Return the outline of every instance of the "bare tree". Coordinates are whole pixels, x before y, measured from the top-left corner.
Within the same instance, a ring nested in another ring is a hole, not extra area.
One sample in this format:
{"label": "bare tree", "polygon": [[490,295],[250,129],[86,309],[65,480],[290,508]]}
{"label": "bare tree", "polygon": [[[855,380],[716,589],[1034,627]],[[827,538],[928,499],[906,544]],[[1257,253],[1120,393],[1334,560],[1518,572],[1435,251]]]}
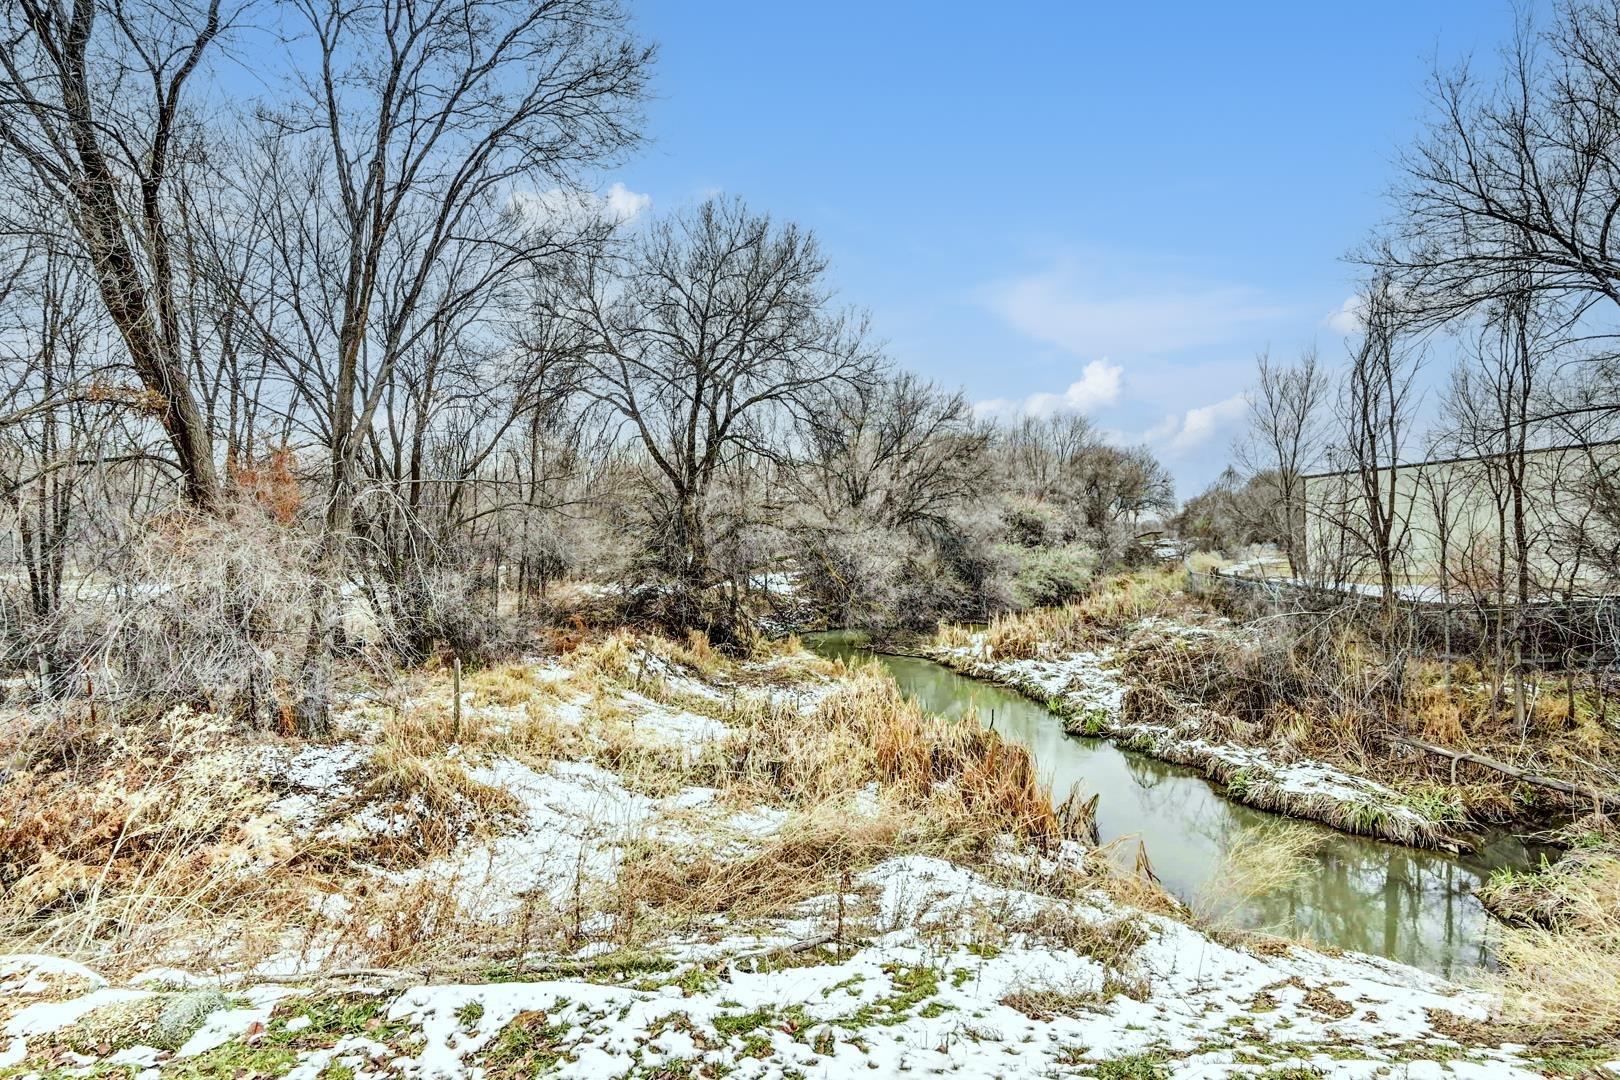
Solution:
{"label": "bare tree", "polygon": [[1545,539],[1532,524],[1531,502],[1552,490],[1542,483],[1532,484],[1529,472],[1537,435],[1546,370],[1553,365],[1557,347],[1548,330],[1553,321],[1532,293],[1525,291],[1507,294],[1487,307],[1488,320],[1475,336],[1461,365],[1455,370],[1446,405],[1454,442],[1468,455],[1494,505],[1497,520],[1494,535],[1495,566],[1490,576],[1496,592],[1491,621],[1495,629],[1498,687],[1511,675],[1516,718],[1522,731],[1527,719],[1522,670],[1524,615],[1536,589],[1535,550]]}
{"label": "bare tree", "polygon": [[[262,223],[263,254],[243,280],[239,308],[254,320],[254,336],[291,388],[291,400],[326,453],[322,605],[311,636],[306,718],[317,725],[326,711],[324,665],[335,644],[337,597],[365,479],[363,464],[380,422],[426,425],[439,403],[441,358],[488,349],[471,339],[490,332],[488,313],[514,307],[520,282],[566,251],[598,242],[608,223],[549,211],[541,192],[554,190],[574,199],[580,172],[609,163],[638,140],[639,109],[653,53],[630,36],[626,16],[612,0],[300,0],[290,6],[306,29],[314,61],[292,69],[290,93],[263,112],[262,168],[252,167],[240,186]],[[421,496],[384,488],[377,496],[394,504],[380,519],[396,522]],[[396,410],[403,379],[414,380],[417,400],[411,409]],[[425,428],[393,443],[421,454]],[[494,450],[491,444],[459,466],[473,469]]]}
{"label": "bare tree", "polygon": [[902,373],[867,383],[838,383],[800,420],[804,459],[794,478],[812,483],[811,498],[822,506],[830,519],[863,514],[886,526],[913,529],[940,525],[963,501],[984,492],[988,484],[986,451],[990,434],[974,423],[970,406],[961,392],[948,393],[912,373]]}
{"label": "bare tree", "polygon": [[1286,366],[1274,362],[1266,351],[1257,355],[1257,383],[1248,395],[1250,422],[1247,439],[1238,444],[1238,459],[1254,475],[1266,475],[1278,490],[1273,505],[1280,520],[1270,523],[1296,576],[1306,577],[1304,476],[1316,462],[1321,449],[1321,422],[1329,388],[1327,372],[1320,366],[1314,346],[1303,351],[1296,365]]}
{"label": "bare tree", "polygon": [[622,260],[601,255],[581,261],[559,313],[573,320],[586,340],[584,392],[622,419],[655,469],[659,484],[650,503],[659,565],[675,581],[680,600],[675,618],[701,625],[700,596],[713,580],[708,517],[711,488],[718,471],[743,454],[779,459],[785,450],[781,421],[808,413],[831,387],[865,385],[879,364],[862,318],[832,310],[824,259],[813,237],[792,224],[780,225],[750,211],[738,200],[713,200],[656,224],[635,239]]}
{"label": "bare tree", "polygon": [[1387,657],[1394,655],[1399,593],[1403,575],[1414,490],[1402,481],[1403,459],[1413,432],[1413,415],[1419,400],[1415,379],[1423,354],[1410,343],[1387,277],[1373,281],[1366,293],[1364,325],[1346,374],[1340,418],[1350,486],[1343,531],[1354,536],[1375,570],[1381,610],[1381,629]]}
{"label": "bare tree", "polygon": [[[1466,65],[1434,75],[1431,93],[1433,118],[1426,132],[1403,159],[1404,175],[1395,193],[1396,216],[1361,257],[1401,282],[1400,307],[1429,323],[1453,321],[1487,307],[1549,299],[1565,306],[1572,325],[1591,313],[1612,317],[1620,298],[1620,251],[1615,247],[1620,210],[1620,0],[1560,0],[1546,29],[1537,30],[1528,7],[1502,56],[1501,75],[1485,80]],[[1610,379],[1603,395],[1549,406],[1547,417],[1612,412],[1620,406]],[[1588,320],[1588,333],[1603,334]]]}
{"label": "bare tree", "polygon": [[383,0],[299,0],[293,6],[306,24],[318,58],[312,70],[295,70],[295,92],[284,107],[265,112],[278,146],[269,180],[277,188],[272,257],[263,280],[271,280],[278,320],[264,331],[304,402],[313,409],[330,458],[329,532],[340,538],[349,530],[363,441],[384,399],[394,366],[496,292],[577,239],[572,224],[534,220],[522,197],[540,183],[572,190],[580,170],[607,164],[638,139],[639,106],[653,52],[628,36],[625,17],[611,0]]}
{"label": "bare tree", "polygon": [[143,386],[162,402],[161,421],[185,481],[185,497],[202,509],[215,507],[219,489],[211,434],[195,395],[185,358],[186,318],[181,303],[175,232],[177,172],[194,139],[186,109],[190,84],[207,54],[238,12],[212,0],[200,4],[178,0],[110,2],[105,0],[17,0],[6,5],[0,23],[0,144],[12,183],[35,185],[64,208],[78,249]]}

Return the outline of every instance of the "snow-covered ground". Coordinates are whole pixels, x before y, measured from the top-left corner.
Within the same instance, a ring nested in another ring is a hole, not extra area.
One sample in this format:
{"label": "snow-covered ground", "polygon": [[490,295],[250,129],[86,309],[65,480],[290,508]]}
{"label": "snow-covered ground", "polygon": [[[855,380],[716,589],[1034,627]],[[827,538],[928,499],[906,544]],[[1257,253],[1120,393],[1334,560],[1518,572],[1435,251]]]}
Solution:
{"label": "snow-covered ground", "polygon": [[[314,1078],[335,1065],[353,1076],[468,1077],[479,1075],[841,1077],[917,1074],[988,1078],[1085,1074],[1109,1062],[1115,1076],[1226,1076],[1292,1066],[1335,1076],[1536,1076],[1521,1047],[1465,1045],[1454,1038],[1489,1012],[1485,997],[1395,964],[1359,957],[1330,957],[1300,949],[1272,956],[1225,946],[1172,919],[1118,908],[1101,898],[1073,904],[993,882],[938,858],[908,857],[882,863],[852,883],[865,908],[862,939],[845,950],[776,948],[823,934],[831,897],[813,902],[771,936],[666,951],[658,964],[584,966],[564,978],[406,986],[342,979],[313,988],[226,981],[214,994],[164,973],[156,984],[109,987],[89,968],[49,958],[21,956],[0,960],[0,994],[9,1002],[0,1032],[0,1068],[89,1074],[94,1065],[129,1064],[140,1078],[189,1067],[195,1076],[262,1073]],[[190,1004],[190,1020],[160,1048],[141,1040]]]}
{"label": "snow-covered ground", "polygon": [[[179,960],[110,984],[91,967],[43,955],[0,958],[0,1075],[248,1076],[341,1077],[848,1077],[909,1074],[990,1077],[1089,1075],[1140,1077],[1247,1075],[1288,1067],[1335,1075],[1533,1076],[1535,1064],[1521,1047],[1491,1045],[1488,997],[1389,961],[1219,939],[1176,919],[1124,905],[1079,871],[1085,850],[1071,842],[1040,852],[1007,843],[971,866],[916,854],[895,854],[844,880],[832,871],[795,895],[811,898],[763,918],[717,909],[627,934],[600,898],[636,872],[626,853],[638,845],[714,862],[755,857],[766,844],[788,844],[815,824],[762,788],[753,801],[691,782],[690,763],[735,752],[748,733],[728,725],[738,702],[805,715],[840,682],[804,657],[773,657],[716,678],[650,651],[632,649],[626,673],[596,678],[547,660],[512,675],[532,696],[474,682],[462,695],[465,742],[436,750],[504,808],[496,826],[464,831],[448,848],[402,868],[357,866],[379,890],[424,888],[450,905],[430,916],[469,928],[503,927],[501,960],[400,962],[414,970],[377,970],[353,953],[355,938],[396,932],[398,911],[376,907],[365,880],[310,900],[323,916],[304,938],[250,964],[186,972]],[[267,814],[298,842],[342,841],[362,860],[369,844],[397,841],[418,807],[387,804],[368,783],[388,725],[357,705],[330,744],[257,745],[247,763],[276,790]],[[997,667],[997,676],[1116,718],[1123,690],[1108,651]],[[511,928],[563,914],[581,908],[574,945],[522,951]],[[889,810],[872,783],[840,813],[878,823]]]}

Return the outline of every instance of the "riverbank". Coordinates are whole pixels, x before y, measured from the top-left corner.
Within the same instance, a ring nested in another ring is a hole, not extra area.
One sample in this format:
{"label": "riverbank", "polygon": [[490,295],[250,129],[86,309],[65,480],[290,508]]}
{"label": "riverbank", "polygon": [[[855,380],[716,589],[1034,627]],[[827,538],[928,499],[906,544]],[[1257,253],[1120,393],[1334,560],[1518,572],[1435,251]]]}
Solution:
{"label": "riverbank", "polygon": [[[1274,751],[1238,741],[1233,721],[1157,688],[1132,681],[1120,658],[1122,649],[1099,644],[1093,651],[1064,653],[1045,658],[997,659],[986,633],[974,633],[958,645],[935,644],[924,653],[956,671],[1013,688],[1039,702],[1063,719],[1072,735],[1112,739],[1128,749],[1195,769],[1223,787],[1227,797],[1249,806],[1323,823],[1346,832],[1409,845],[1456,851],[1467,843],[1453,831],[1457,823],[1427,816],[1421,798],[1321,761],[1297,756],[1282,761]],[[1153,619],[1132,630],[1133,641],[1179,639],[1216,631],[1165,619]]]}
{"label": "riverbank", "polygon": [[739,662],[703,646],[620,634],[551,656],[467,675],[457,709],[445,673],[421,673],[399,692],[358,691],[331,740],[307,743],[225,729],[208,718],[181,714],[123,728],[82,716],[50,730],[35,716],[18,744],[23,767],[2,788],[7,960],[0,967],[0,1067],[6,1075],[518,1076],[865,1075],[910,1069],[975,1077],[1063,1073],[1150,1077],[1444,1063],[1474,1075],[1529,1075],[1545,1066],[1520,1027],[1500,1028],[1494,999],[1391,962],[1316,951],[1199,922],[1153,886],[1074,838],[1085,824],[1053,807],[1023,749],[982,731],[925,716],[877,672],[826,664],[786,644]]}
{"label": "riverbank", "polygon": [[1552,1058],[1483,1036],[1490,1000],[1395,965],[1297,950],[1269,955],[1222,945],[1171,919],[1002,886],[946,861],[915,857],[883,862],[852,880],[849,948],[793,945],[822,921],[782,923],[775,935],[630,954],[606,953],[538,967],[524,976],[420,985],[411,974],[342,976],[309,983],[230,981],[197,984],[174,972],[147,973],[119,986],[105,985],[91,968],[55,960],[15,957],[0,961],[6,1075],[46,1074],[368,1076],[859,1076],[915,1072],[971,1077],[1066,1075],[1126,1077],[1365,1074],[1391,1069],[1481,1077],[1519,1077],[1602,1059],[1602,1053],[1558,1051]]}
{"label": "riverbank", "polygon": [[1414,656],[1386,666],[1354,620],[1274,617],[1239,620],[1218,609],[1219,597],[1189,596],[1180,570],[1169,567],[1112,578],[1072,606],[1004,615],[982,628],[945,627],[924,651],[961,672],[1018,688],[1063,714],[1074,732],[1108,737],[1151,755],[1199,769],[1240,801],[1395,842],[1448,849],[1467,844],[1478,829],[1512,824],[1535,833],[1589,811],[1620,756],[1620,731],[1609,716],[1607,686],[1566,673],[1538,672],[1527,687],[1525,717],[1515,718],[1512,699],[1467,661],[1444,661]]}

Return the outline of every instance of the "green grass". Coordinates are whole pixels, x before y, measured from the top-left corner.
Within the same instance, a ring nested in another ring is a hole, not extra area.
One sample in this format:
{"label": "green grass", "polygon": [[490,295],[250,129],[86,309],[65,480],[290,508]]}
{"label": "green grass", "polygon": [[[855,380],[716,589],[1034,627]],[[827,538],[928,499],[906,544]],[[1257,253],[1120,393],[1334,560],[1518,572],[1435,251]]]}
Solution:
{"label": "green grass", "polygon": [[558,1067],[572,1058],[562,1041],[573,1029],[573,1024],[561,1021],[553,1022],[545,1011],[534,1010],[521,1013],[506,1025],[477,1058],[488,1080],[514,1080],[532,1077]]}
{"label": "green grass", "polygon": [[1120,1056],[1094,1064],[1087,1070],[1087,1074],[1100,1080],[1167,1080],[1171,1074],[1167,1056],[1158,1050],[1137,1054]]}
{"label": "green grass", "polygon": [[865,1003],[853,1012],[832,1020],[832,1024],[850,1030],[857,1030],[876,1024],[891,1025],[903,1022],[911,1015],[912,1010],[939,992],[939,972],[926,966],[913,967],[891,964],[883,968],[890,978],[893,994]]}
{"label": "green grass", "polygon": [[1545,1074],[1556,1076],[1592,1076],[1601,1075],[1601,1067],[1607,1062],[1620,1056],[1620,1047],[1610,1044],[1593,1047],[1562,1047],[1534,1059]]}
{"label": "green grass", "polygon": [[768,1006],[764,1006],[742,1014],[722,1014],[715,1017],[713,1022],[716,1033],[726,1038],[741,1037],[773,1023],[776,1019],[776,1010]]}
{"label": "green grass", "polygon": [[250,1045],[233,1040],[204,1053],[166,1064],[163,1070],[164,1080],[236,1080],[241,1077],[272,1077],[284,1075],[297,1063],[298,1052],[289,1046],[264,1040]]}
{"label": "green grass", "polygon": [[1226,783],[1227,794],[1230,798],[1240,801],[1246,799],[1252,791],[1256,778],[1252,770],[1246,768],[1238,770],[1229,777]]}
{"label": "green grass", "polygon": [[630,979],[668,972],[677,968],[677,963],[668,957],[633,949],[627,949],[581,961],[560,961],[531,968],[493,965],[480,972],[485,982],[552,981],[562,979],[576,979],[600,983],[618,983]]}
{"label": "green grass", "polygon": [[[352,992],[322,996],[293,998],[277,1005],[263,1041],[299,1049],[320,1049],[330,1047],[345,1037],[362,1036],[385,1044],[408,1029],[404,1021],[386,1019],[387,1008],[393,999],[388,996]],[[309,1019],[309,1024],[295,1031],[288,1030],[288,1024],[301,1017]]]}

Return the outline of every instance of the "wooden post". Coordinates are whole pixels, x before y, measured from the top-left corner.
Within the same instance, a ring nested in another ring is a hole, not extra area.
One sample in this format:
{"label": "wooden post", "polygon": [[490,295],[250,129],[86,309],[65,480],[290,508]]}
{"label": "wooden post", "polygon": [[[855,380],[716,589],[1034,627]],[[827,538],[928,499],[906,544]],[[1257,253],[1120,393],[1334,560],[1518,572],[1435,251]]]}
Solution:
{"label": "wooden post", "polygon": [[453,738],[458,741],[461,733],[461,663],[459,656],[453,658],[452,669],[453,697],[452,710],[453,716]]}

